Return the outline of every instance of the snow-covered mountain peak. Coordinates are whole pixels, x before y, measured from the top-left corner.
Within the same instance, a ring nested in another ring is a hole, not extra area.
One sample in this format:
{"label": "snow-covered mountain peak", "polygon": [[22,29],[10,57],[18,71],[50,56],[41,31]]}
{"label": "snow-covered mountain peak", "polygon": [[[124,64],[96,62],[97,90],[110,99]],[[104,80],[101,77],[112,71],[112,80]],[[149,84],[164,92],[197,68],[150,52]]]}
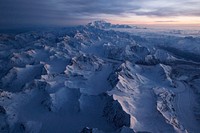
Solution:
{"label": "snow-covered mountain peak", "polygon": [[109,28],[112,24],[108,22],[107,22],[104,20],[96,20],[98,21],[94,21],[87,24],[87,26],[98,28],[102,29]]}
{"label": "snow-covered mountain peak", "polygon": [[104,20],[96,20],[98,21],[94,21],[87,24],[88,27],[93,27],[101,29],[118,28],[132,28],[132,27],[128,25],[118,24],[113,24],[108,22]]}

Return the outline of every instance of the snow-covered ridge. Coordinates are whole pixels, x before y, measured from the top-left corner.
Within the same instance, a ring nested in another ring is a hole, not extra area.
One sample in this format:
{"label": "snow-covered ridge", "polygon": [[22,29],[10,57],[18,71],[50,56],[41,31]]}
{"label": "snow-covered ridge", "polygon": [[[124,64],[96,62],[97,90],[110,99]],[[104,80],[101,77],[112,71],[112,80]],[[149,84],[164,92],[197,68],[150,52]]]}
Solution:
{"label": "snow-covered ridge", "polygon": [[159,133],[190,132],[196,133],[200,130],[199,121],[199,98],[199,89],[200,73],[199,69],[200,61],[194,58],[199,54],[198,43],[200,38],[169,36],[156,33],[150,36],[136,35],[126,32],[121,32],[114,30],[115,28],[130,29],[125,25],[114,25],[104,21],[96,21],[83,26],[67,28],[51,31],[44,31],[30,32],[13,35],[0,34],[0,41],[0,133],[17,132],[21,133],[25,132],[42,133],[51,132],[88,133],[86,132],[107,133],[122,133],[145,132]]}

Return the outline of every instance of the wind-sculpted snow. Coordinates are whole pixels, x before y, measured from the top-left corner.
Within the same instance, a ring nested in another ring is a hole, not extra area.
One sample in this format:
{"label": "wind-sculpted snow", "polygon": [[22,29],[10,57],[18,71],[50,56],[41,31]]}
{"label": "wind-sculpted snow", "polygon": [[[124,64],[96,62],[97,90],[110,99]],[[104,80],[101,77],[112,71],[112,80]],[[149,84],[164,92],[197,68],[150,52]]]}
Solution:
{"label": "wind-sculpted snow", "polygon": [[122,25],[115,25],[102,21],[96,21],[84,26],[73,27],[53,30],[41,31],[33,31],[17,34],[0,34],[0,132],[5,133],[40,133],[52,133],[56,132],[63,133],[130,133],[138,132],[165,133],[172,133],[176,132],[181,133],[187,132],[196,133],[200,132],[200,83],[199,40],[198,36],[189,37],[181,35],[161,32],[145,33],[146,27],[142,33],[138,32],[138,28]]}

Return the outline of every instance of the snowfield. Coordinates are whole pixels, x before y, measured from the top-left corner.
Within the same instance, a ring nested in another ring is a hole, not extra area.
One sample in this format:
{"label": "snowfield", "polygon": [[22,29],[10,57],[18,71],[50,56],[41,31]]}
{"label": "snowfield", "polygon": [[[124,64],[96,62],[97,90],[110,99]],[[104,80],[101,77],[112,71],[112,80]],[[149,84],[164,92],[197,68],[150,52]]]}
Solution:
{"label": "snowfield", "polygon": [[122,25],[116,25],[103,21],[96,21],[83,26],[74,27],[42,31],[33,31],[17,34],[0,34],[0,132],[5,133],[117,133],[199,133],[200,127],[200,31],[174,30],[156,30],[134,26]]}

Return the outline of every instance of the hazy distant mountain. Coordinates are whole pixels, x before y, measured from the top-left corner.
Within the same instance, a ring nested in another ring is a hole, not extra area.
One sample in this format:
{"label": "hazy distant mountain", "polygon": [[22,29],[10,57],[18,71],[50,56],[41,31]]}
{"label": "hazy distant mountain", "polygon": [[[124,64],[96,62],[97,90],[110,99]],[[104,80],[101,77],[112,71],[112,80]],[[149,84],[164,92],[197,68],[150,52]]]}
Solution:
{"label": "hazy distant mountain", "polygon": [[112,24],[103,20],[98,20],[100,21],[94,21],[90,23],[87,24],[87,26],[98,28],[104,29],[115,28],[132,28],[132,27],[128,25],[118,24]]}

